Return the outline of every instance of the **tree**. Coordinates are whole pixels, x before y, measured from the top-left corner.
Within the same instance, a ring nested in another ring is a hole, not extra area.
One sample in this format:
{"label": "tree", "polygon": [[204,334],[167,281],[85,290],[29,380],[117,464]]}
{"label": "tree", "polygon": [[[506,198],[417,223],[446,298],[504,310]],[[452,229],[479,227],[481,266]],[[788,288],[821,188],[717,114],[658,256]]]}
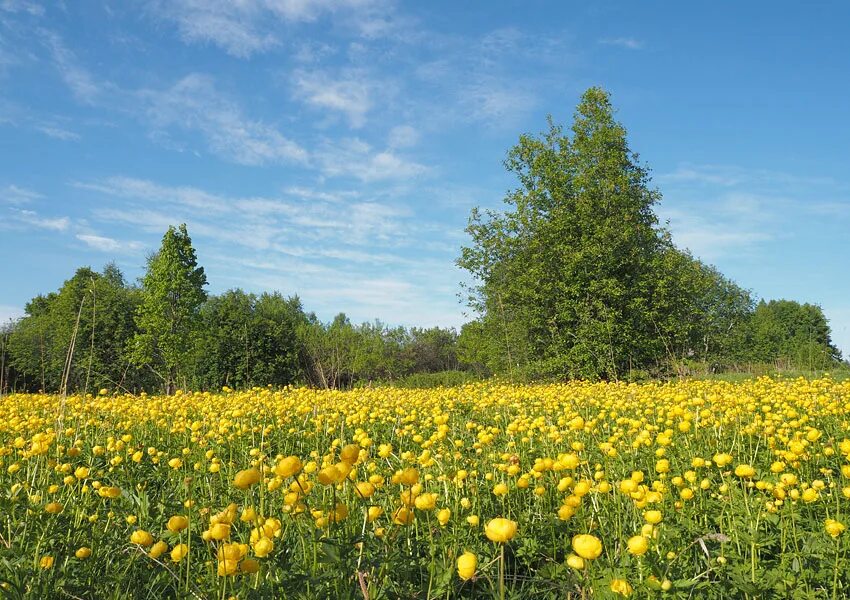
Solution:
{"label": "tree", "polygon": [[[119,269],[113,264],[108,264],[100,274],[88,267],[82,267],[55,292],[33,298],[25,307],[25,315],[10,334],[10,358],[27,389],[60,390],[64,382],[63,375],[67,370],[68,388],[85,392],[105,387],[121,387],[130,388],[139,383],[136,372],[130,372],[126,348],[135,331],[133,315],[139,300],[138,289],[127,286]],[[74,337],[74,352],[69,352]]]}
{"label": "tree", "polygon": [[164,236],[159,251],[149,258],[147,271],[142,282],[142,302],[136,312],[136,324],[139,330],[133,339],[132,355],[136,364],[149,367],[163,382],[168,395],[175,393],[179,375],[184,375],[188,369],[194,338],[200,322],[200,308],[206,298],[206,293],[203,289],[207,282],[203,267],[198,267],[195,251],[184,223],[177,228],[170,227]]}
{"label": "tree", "polygon": [[504,199],[510,208],[502,213],[473,211],[468,229],[473,244],[463,249],[458,264],[478,280],[470,295],[470,305],[480,314],[480,322],[491,340],[499,340],[508,370],[523,369],[534,374],[616,379],[637,365],[647,365],[663,353],[652,323],[646,316],[658,281],[653,267],[666,244],[653,209],[660,195],[649,187],[648,173],[628,146],[624,127],[615,121],[608,93],[593,87],[583,94],[575,115],[571,138],[550,120],[548,131],[539,138],[524,134],[505,160],[506,167],[518,177],[520,186]]}
{"label": "tree", "polygon": [[834,346],[831,340],[828,322],[821,308],[816,305],[787,300],[761,300],[755,309],[750,325],[750,352],[753,359],[758,361],[775,363],[777,367],[796,367],[810,370],[834,367],[841,359],[840,351]]}

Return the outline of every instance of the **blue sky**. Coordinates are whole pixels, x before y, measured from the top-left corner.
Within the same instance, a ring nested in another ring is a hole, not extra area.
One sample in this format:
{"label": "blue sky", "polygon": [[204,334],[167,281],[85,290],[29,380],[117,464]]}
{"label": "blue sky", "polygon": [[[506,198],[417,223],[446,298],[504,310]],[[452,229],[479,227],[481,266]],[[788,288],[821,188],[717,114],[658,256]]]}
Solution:
{"label": "blue sky", "polygon": [[378,318],[393,324],[459,326],[466,318],[456,295],[463,276],[454,266],[471,206],[498,207],[514,182],[500,163],[520,133],[542,131],[547,113],[567,124],[581,92],[591,85],[605,86],[664,199],[658,210],[678,242],[761,297],[795,299],[822,304],[844,354],[850,353],[850,280],[846,266],[850,245],[850,76],[850,2],[747,2],[394,2],[387,0],[187,0],[43,2],[0,0],[0,320],[19,313],[30,296],[56,289],[79,265],[101,266],[113,258],[131,279],[141,276],[146,254],[156,248],[167,225],[186,221],[214,293],[235,287],[300,294],[306,308],[326,319],[343,310],[357,321]]}

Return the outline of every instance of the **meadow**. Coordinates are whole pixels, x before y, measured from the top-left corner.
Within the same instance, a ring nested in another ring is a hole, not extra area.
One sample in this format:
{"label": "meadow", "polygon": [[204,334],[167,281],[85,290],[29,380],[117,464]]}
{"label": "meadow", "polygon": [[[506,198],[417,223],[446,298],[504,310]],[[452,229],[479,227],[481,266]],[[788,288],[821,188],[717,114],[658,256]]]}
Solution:
{"label": "meadow", "polygon": [[576,382],[536,386],[489,382],[431,389],[368,388],[342,392],[295,388],[147,396],[118,395],[108,390],[85,396],[6,394],[0,401],[0,593],[11,598],[623,598],[844,598],[850,595],[847,524],[850,493],[850,384],[825,377],[813,380],[689,381],[641,384]]}

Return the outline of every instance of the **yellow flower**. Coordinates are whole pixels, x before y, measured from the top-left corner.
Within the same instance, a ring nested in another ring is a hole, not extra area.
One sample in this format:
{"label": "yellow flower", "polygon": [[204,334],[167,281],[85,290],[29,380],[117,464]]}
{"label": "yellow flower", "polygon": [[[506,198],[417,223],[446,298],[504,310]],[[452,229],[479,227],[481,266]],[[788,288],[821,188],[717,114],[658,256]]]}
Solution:
{"label": "yellow flower", "polygon": [[247,574],[252,574],[258,572],[260,568],[259,562],[254,559],[245,559],[240,563],[239,568],[240,572]]}
{"label": "yellow flower", "polygon": [[470,579],[474,576],[478,563],[476,555],[467,551],[460,555],[457,560],[457,570],[459,577],[465,581]]}
{"label": "yellow flower", "polygon": [[730,454],[722,453],[716,454],[713,458],[713,460],[718,467],[722,467],[726,466],[732,462],[733,458]]}
{"label": "yellow flower", "polygon": [[253,546],[255,556],[262,558],[266,557],[273,550],[274,546],[273,541],[265,537],[261,537]]}
{"label": "yellow flower", "polygon": [[489,521],[485,526],[485,534],[488,539],[497,543],[503,543],[509,541],[515,536],[517,529],[517,522],[504,518],[496,518]]}
{"label": "yellow flower", "polygon": [[356,444],[349,444],[342,448],[340,452],[340,460],[349,464],[355,464],[358,459],[360,450],[360,446]]}
{"label": "yellow flower", "polygon": [[298,473],[302,470],[303,466],[301,461],[298,457],[293,455],[294,456],[288,456],[282,459],[275,465],[274,470],[275,474],[282,478],[286,478],[294,475]]}
{"label": "yellow flower", "polygon": [[75,477],[80,480],[85,479],[89,476],[90,470],[89,468],[82,466],[75,469],[74,474]]}
{"label": "yellow flower", "polygon": [[828,534],[834,538],[837,538],[840,534],[844,532],[846,528],[844,524],[836,520],[832,519],[826,519],[825,524],[825,528]]}
{"label": "yellow flower", "polygon": [[572,547],[578,556],[587,560],[593,560],[599,557],[602,552],[602,544],[600,540],[594,536],[589,534],[580,534],[573,537],[572,542]]}
{"label": "yellow flower", "polygon": [[139,529],[133,532],[130,537],[131,542],[145,547],[149,546],[153,544],[153,538],[151,534],[144,530]]}
{"label": "yellow flower", "polygon": [[663,518],[661,511],[657,510],[649,510],[644,513],[644,518],[646,522],[650,524],[655,525],[661,522]]}
{"label": "yellow flower", "polygon": [[42,556],[39,562],[39,566],[43,569],[49,569],[53,567],[54,561],[54,557],[47,555],[46,556]]}
{"label": "yellow flower", "polygon": [[161,540],[152,545],[149,554],[152,558],[158,558],[163,554],[168,551],[168,544]]}
{"label": "yellow flower", "polygon": [[819,495],[818,491],[814,488],[810,487],[803,491],[802,496],[803,501],[807,503],[811,503],[816,501],[818,499]]}
{"label": "yellow flower", "polygon": [[581,557],[574,554],[569,554],[566,560],[567,565],[576,570],[581,570],[585,568],[585,560]]}
{"label": "yellow flower", "polygon": [[179,562],[187,555],[189,550],[187,544],[177,544],[172,550],[170,555],[173,562]]}
{"label": "yellow flower", "polygon": [[447,508],[444,508],[437,512],[437,519],[441,526],[445,526],[449,521],[451,517],[451,510]]}
{"label": "yellow flower", "polygon": [[414,514],[412,510],[405,506],[401,506],[395,511],[393,515],[393,522],[398,525],[408,525],[413,522],[414,518]]}
{"label": "yellow flower", "polygon": [[648,539],[641,535],[630,537],[627,543],[628,552],[636,556],[641,556],[647,552],[649,545]]}
{"label": "yellow flower", "polygon": [[45,507],[45,512],[52,514],[58,514],[62,512],[64,507],[58,502],[49,502]]}
{"label": "yellow flower", "polygon": [[79,548],[75,552],[75,557],[81,560],[85,559],[91,556],[92,552],[90,548],[84,546]]}
{"label": "yellow flower", "polygon": [[747,464],[741,464],[736,467],[734,472],[737,477],[747,479],[752,479],[755,475],[755,469],[751,466]]}
{"label": "yellow flower", "polygon": [[475,527],[479,525],[480,521],[478,515],[469,515],[466,519],[467,523],[471,526]]}
{"label": "yellow flower", "polygon": [[168,530],[172,532],[179,532],[187,528],[189,524],[187,517],[180,515],[175,515],[170,517],[166,525]]}
{"label": "yellow flower", "polygon": [[626,597],[630,596],[633,592],[633,588],[627,581],[623,579],[616,578],[611,580],[610,588],[613,593]]}
{"label": "yellow flower", "polygon": [[229,538],[230,534],[230,529],[231,527],[229,523],[216,523],[209,528],[209,534],[211,539],[220,541]]}
{"label": "yellow flower", "polygon": [[250,468],[238,472],[235,477],[233,483],[238,489],[245,490],[260,481],[262,477],[258,469],[254,468]]}
{"label": "yellow flower", "polygon": [[354,485],[354,488],[359,497],[364,498],[369,498],[375,494],[375,488],[373,484],[368,482],[359,482]]}

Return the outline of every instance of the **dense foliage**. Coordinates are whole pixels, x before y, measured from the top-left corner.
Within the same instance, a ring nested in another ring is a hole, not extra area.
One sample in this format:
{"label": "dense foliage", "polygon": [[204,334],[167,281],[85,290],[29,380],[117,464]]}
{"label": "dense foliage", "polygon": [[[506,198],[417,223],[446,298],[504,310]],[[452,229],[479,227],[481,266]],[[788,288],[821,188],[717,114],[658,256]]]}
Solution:
{"label": "dense foliage", "polygon": [[480,319],[463,328],[464,355],[496,372],[514,375],[617,379],[688,371],[688,365],[698,363],[722,367],[750,360],[811,365],[822,369],[840,358],[830,342],[828,325],[819,307],[788,302],[767,305],[754,311],[750,294],[714,269],[674,246],[668,233],[659,224],[654,208],[661,194],[650,187],[649,174],[628,146],[624,127],[616,121],[608,93],[593,87],[582,96],[569,136],[550,120],[549,130],[539,137],[524,134],[505,160],[507,169],[516,175],[520,186],[504,199],[509,208],[502,212],[473,210],[468,229],[472,244],[463,248],[458,264],[474,277],[468,300]]}
{"label": "dense foliage", "polygon": [[293,388],[213,394],[199,392],[143,398],[103,390],[95,396],[7,395],[0,398],[0,596],[12,598],[470,598],[496,597],[523,598],[845,598],[850,596],[850,435],[850,381],[760,379],[739,384],[699,381],[659,384],[587,383],[523,386],[489,383],[425,390],[378,388],[342,392]]}

